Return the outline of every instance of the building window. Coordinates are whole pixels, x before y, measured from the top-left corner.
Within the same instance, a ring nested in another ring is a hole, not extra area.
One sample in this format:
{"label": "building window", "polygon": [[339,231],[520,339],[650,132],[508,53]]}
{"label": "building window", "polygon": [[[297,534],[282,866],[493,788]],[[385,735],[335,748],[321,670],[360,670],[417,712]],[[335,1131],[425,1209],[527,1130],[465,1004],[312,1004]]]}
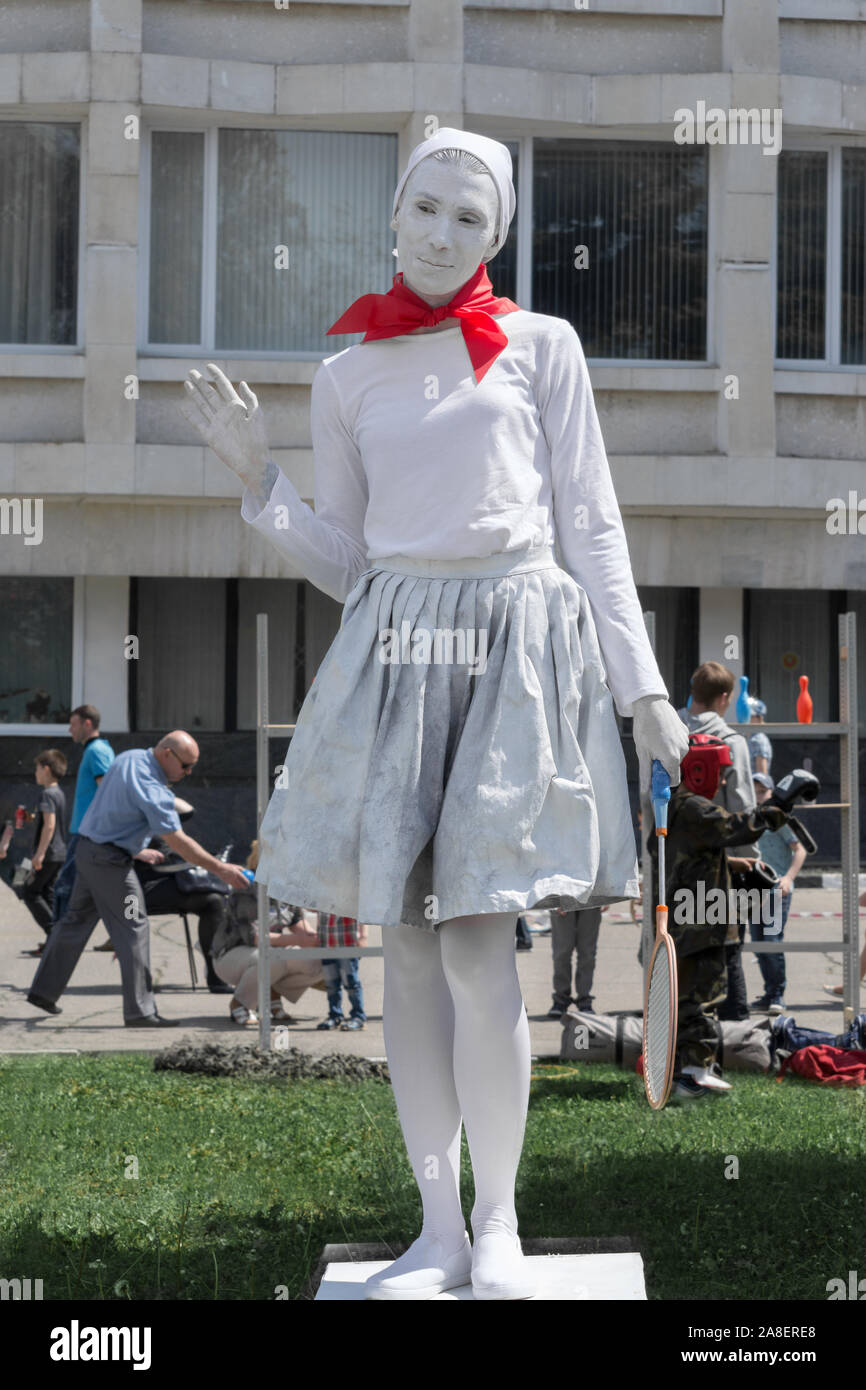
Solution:
{"label": "building window", "polygon": [[2,191],[2,214],[0,220],[0,343],[6,345],[75,345],[77,338],[77,270],[79,247],[80,130],[78,125],[35,122],[0,122],[0,187]]}
{"label": "building window", "polygon": [[132,731],[183,728],[190,732],[254,730],[257,722],[257,613],[268,616],[269,723],[293,723],[319,667],[340,626],[344,607],[303,581],[284,579],[204,579],[133,578],[130,583],[129,631],[139,637],[138,659],[130,662],[129,724]]}
{"label": "building window", "polygon": [[296,698],[299,643],[303,644],[303,614],[299,614],[299,591],[303,589],[303,581],[284,579],[239,579],[238,584],[238,638],[237,691],[238,729],[255,730],[257,722],[257,614],[264,613],[268,619],[269,723],[293,723],[297,710]]}
{"label": "building window", "polygon": [[321,663],[336,635],[342,618],[343,606],[305,581],[256,579],[240,579],[239,584],[239,605],[237,683],[238,729],[255,729],[257,716],[256,614],[265,613],[268,619],[269,723],[294,723]]}
{"label": "building window", "polygon": [[[517,302],[517,217],[515,212],[505,244],[492,261],[487,264],[486,269],[492,285],[494,294]],[[520,146],[518,140],[503,140],[512,157],[512,180],[517,200],[521,197],[519,177],[519,156]]]}
{"label": "building window", "polygon": [[59,578],[1,577],[0,582],[0,606],[3,616],[3,641],[0,645],[0,723],[62,723],[68,720],[71,710],[73,627],[73,579]]}
{"label": "building window", "polygon": [[134,715],[130,726],[137,730],[170,730],[178,727],[191,732],[225,729],[226,616],[228,583],[225,579],[161,578],[137,578],[134,582],[134,610],[130,630],[139,637],[138,659],[129,665],[135,686],[131,698]]}
{"label": "building window", "polygon": [[673,707],[680,708],[686,704],[689,694],[691,676],[699,663],[699,589],[691,587],[649,586],[636,586],[642,611],[655,613],[655,655]]}
{"label": "building window", "polygon": [[779,154],[776,251],[776,360],[783,362],[806,362],[840,366],[866,364],[866,149],[859,147],[835,147],[828,150],[784,150]]}
{"label": "building window", "polygon": [[148,317],[147,347],[251,353],[331,354],[356,341],[356,335],[325,336],[327,327],[361,294],[389,289],[395,269],[390,214],[396,180],[397,136],[386,134],[225,128],[203,132],[151,131]]}
{"label": "building window", "polygon": [[203,238],[195,233],[202,227],[204,204],[204,134],[199,132],[153,132],[150,210],[150,237],[149,320],[151,341],[163,343],[197,343],[202,337],[202,282]]}
{"label": "building window", "polygon": [[841,247],[840,360],[842,364],[866,365],[866,148],[848,148],[841,151]]}
{"label": "building window", "polygon": [[657,361],[705,361],[707,356],[707,147],[688,150],[650,142],[536,139],[533,144],[532,309],[570,320],[580,336],[587,358]]}
{"label": "building window", "polygon": [[827,154],[822,151],[783,151],[779,154],[777,237],[777,332],[776,357],[783,359],[823,360],[825,353],[825,303],[827,216]]}
{"label": "building window", "polygon": [[344,606],[311,584],[305,584],[305,693],[313,683],[319,668],[339,629]]}
{"label": "building window", "polygon": [[838,614],[845,610],[845,592],[769,589],[746,589],[744,593],[744,628],[746,656],[743,673],[749,677],[749,692],[763,700],[767,707],[766,722],[797,722],[796,703],[800,692],[799,677],[805,675],[813,702],[813,722],[831,721],[838,718]]}
{"label": "building window", "polygon": [[[848,590],[844,607],[842,611],[855,613],[856,633],[857,683],[857,712],[858,724],[861,740],[866,732],[866,591],[858,591]],[[866,831],[866,822],[861,822],[861,829]],[[861,792],[866,793],[866,789],[861,782]]]}

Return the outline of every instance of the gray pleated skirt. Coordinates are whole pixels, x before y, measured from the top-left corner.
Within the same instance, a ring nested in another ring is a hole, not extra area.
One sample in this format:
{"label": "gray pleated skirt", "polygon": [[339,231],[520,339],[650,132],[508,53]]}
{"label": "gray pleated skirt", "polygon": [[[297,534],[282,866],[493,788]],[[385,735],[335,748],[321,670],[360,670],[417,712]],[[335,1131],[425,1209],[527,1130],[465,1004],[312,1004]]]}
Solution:
{"label": "gray pleated skirt", "polygon": [[302,707],[285,761],[284,785],[274,791],[261,825],[258,876],[274,899],[383,926],[406,924],[431,931],[453,916],[595,906],[639,896],[635,837],[627,792],[625,762],[587,595],[546,548],[465,561],[427,561],[395,556],[377,560],[358,578],[345,603],[341,625]]}

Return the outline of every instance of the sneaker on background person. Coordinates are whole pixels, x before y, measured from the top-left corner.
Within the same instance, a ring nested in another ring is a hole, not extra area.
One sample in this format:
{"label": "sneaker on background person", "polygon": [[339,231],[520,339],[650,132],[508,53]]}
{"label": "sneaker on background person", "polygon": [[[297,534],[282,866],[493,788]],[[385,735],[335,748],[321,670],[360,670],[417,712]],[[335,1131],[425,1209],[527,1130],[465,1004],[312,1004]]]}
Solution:
{"label": "sneaker on background person", "polygon": [[257,1027],[259,1023],[258,1015],[239,1001],[230,1004],[230,1017],[233,1023],[242,1027]]}
{"label": "sneaker on background person", "polygon": [[708,1088],[699,1084],[693,1076],[682,1074],[674,1079],[669,1098],[669,1104],[683,1104],[709,1097],[712,1093]]}
{"label": "sneaker on background person", "polygon": [[719,1092],[730,1091],[733,1084],[723,1079],[721,1066],[716,1062],[706,1069],[695,1065],[687,1065],[683,1067],[683,1074],[691,1077],[701,1086],[707,1089]]}

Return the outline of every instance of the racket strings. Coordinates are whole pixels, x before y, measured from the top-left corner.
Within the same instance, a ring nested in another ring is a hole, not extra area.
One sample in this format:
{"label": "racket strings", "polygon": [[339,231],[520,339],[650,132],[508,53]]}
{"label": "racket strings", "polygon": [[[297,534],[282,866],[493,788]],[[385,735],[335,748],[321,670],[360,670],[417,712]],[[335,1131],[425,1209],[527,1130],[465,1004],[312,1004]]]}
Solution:
{"label": "racket strings", "polygon": [[[657,936],[656,946],[651,960],[645,1012],[644,1039],[644,1061],[645,1089],[652,1105],[658,1109],[664,1102],[671,1083],[673,1066],[672,1047],[677,1025],[676,978],[676,959],[669,938]],[[658,857],[658,906],[666,910],[666,870],[665,859],[666,835],[659,832],[659,816],[654,802],[654,814],[656,821]],[[660,916],[657,912],[656,925],[659,930]]]}
{"label": "racket strings", "polygon": [[656,952],[651,971],[647,1005],[645,1056],[646,1079],[652,1099],[657,1100],[665,1093],[671,1033],[674,1022],[671,1011],[671,977],[667,950],[663,947]]}

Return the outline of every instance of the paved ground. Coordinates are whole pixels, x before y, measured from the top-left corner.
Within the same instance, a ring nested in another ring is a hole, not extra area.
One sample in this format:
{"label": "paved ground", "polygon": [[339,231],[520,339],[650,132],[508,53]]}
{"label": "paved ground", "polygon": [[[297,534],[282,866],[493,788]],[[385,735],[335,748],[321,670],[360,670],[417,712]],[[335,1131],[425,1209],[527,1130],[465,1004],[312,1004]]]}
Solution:
{"label": "paved ground", "polygon": [[[68,1050],[89,1051],[156,1051],[176,1040],[246,1042],[257,1040],[257,1033],[235,1027],[228,1016],[229,995],[211,995],[203,985],[192,991],[181,918],[157,917],[152,922],[151,961],[161,1014],[180,1023],[178,1028],[148,1032],[123,1027],[117,963],[111,954],[92,950],[107,938],[100,923],[60,1002],[63,1012],[57,1017],[46,1015],[25,1001],[38,961],[21,953],[42,939],[27,911],[5,885],[0,885],[0,1052]],[[842,1005],[823,992],[823,984],[842,983],[841,952],[832,945],[841,937],[841,918],[816,916],[789,918],[787,938],[827,942],[826,952],[788,952],[786,1008],[802,1025],[836,1031],[842,1028]],[[316,1026],[326,1014],[324,993],[309,990],[289,1011],[296,1022],[289,1028],[290,1044],[311,1053],[342,1051],[373,1057],[385,1056],[382,1026],[383,960],[368,956],[360,966],[369,1023],[362,1033],[317,1032]],[[612,906],[603,918],[594,987],[596,1013],[641,1008],[642,973],[636,957],[640,930],[631,922],[627,903]],[[533,950],[516,954],[535,1055],[558,1054],[561,1025],[544,1017],[552,999],[550,935],[535,935]],[[794,911],[841,912],[841,892],[803,887],[797,890]],[[743,953],[750,1000],[761,992],[761,981],[754,953]],[[371,928],[370,945],[381,945],[381,930]],[[204,974],[202,958],[196,946],[200,981]]]}

